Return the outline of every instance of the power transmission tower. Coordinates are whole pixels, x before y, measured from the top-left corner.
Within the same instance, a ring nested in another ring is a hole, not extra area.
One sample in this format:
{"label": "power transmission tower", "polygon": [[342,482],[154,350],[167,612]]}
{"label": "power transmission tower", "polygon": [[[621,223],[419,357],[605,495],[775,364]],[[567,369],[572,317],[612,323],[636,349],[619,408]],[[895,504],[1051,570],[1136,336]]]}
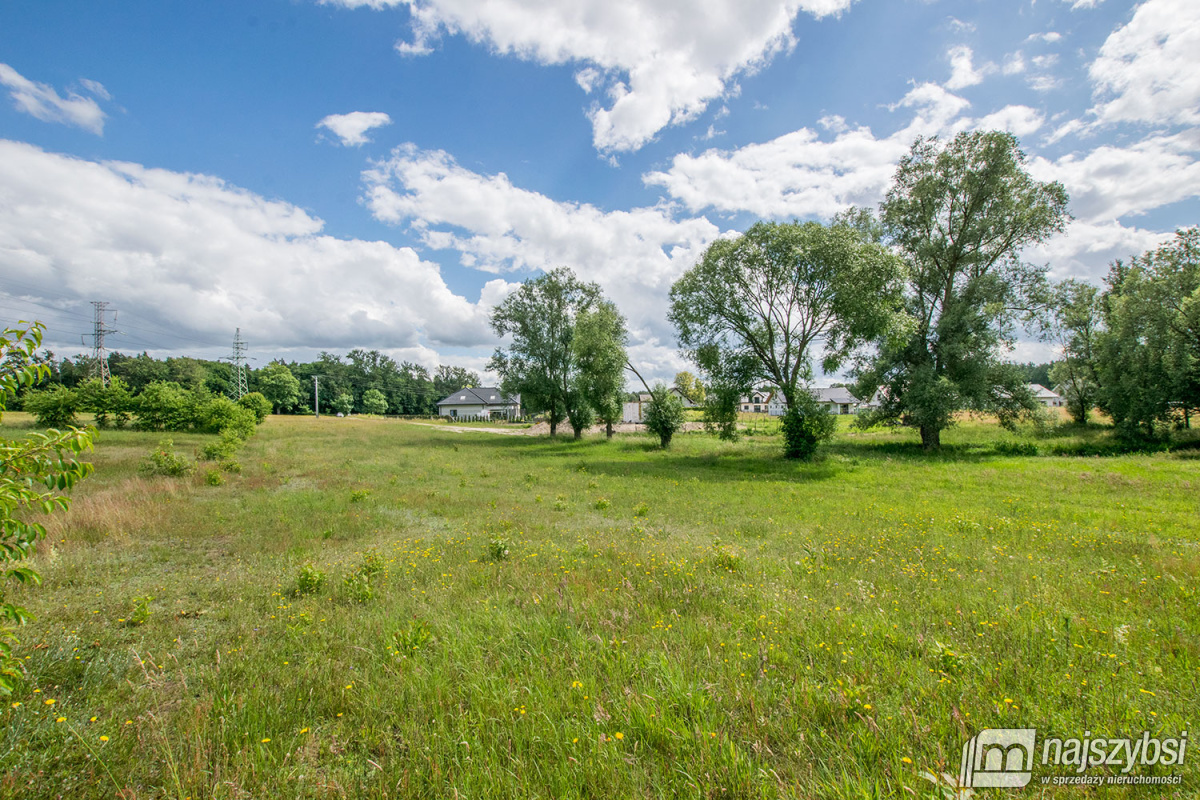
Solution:
{"label": "power transmission tower", "polygon": [[246,366],[246,355],[247,343],[240,338],[240,327],[236,329],[231,358],[234,367],[235,389],[235,399],[239,399],[248,393],[248,388]]}
{"label": "power transmission tower", "polygon": [[94,308],[93,357],[93,362],[96,366],[97,374],[104,386],[110,386],[111,378],[107,359],[108,355],[104,339],[106,334],[119,332],[115,329],[108,328],[105,319],[106,310],[109,304],[104,301],[91,301]]}

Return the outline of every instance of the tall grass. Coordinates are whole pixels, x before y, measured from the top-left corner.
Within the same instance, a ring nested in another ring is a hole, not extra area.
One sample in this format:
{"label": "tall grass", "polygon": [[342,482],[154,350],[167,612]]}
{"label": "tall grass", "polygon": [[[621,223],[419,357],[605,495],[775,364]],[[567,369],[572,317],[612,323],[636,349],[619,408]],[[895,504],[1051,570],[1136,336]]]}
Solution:
{"label": "tall grass", "polygon": [[[1197,621],[1200,463],[1183,452],[1107,458],[1046,456],[1036,438],[967,423],[946,436],[946,453],[930,458],[901,433],[843,431],[819,461],[796,465],[779,457],[779,439],[765,433],[728,445],[703,434],[680,434],[669,452],[657,451],[648,437],[551,441],[547,438],[453,433],[386,419],[270,418],[240,454],[243,470],[218,487],[201,476],[141,479],[136,467],[156,435],[105,431],[95,452],[96,471],[37,557],[46,584],[20,597],[38,619],[22,637],[30,680],[5,709],[0,795],[8,797],[845,797],[933,796],[921,772],[957,773],[962,743],[982,727],[1035,727],[1049,736],[1189,731],[1196,712],[1200,625]],[[997,453],[999,441],[1037,441],[1038,457]],[[365,602],[348,593],[345,576],[367,574],[372,594]],[[317,591],[297,591],[304,568],[327,574]],[[1194,758],[1183,766],[1184,783],[1175,796],[1197,789]],[[139,598],[152,597],[145,621],[131,620]],[[205,437],[177,437],[182,453],[203,445]]]}

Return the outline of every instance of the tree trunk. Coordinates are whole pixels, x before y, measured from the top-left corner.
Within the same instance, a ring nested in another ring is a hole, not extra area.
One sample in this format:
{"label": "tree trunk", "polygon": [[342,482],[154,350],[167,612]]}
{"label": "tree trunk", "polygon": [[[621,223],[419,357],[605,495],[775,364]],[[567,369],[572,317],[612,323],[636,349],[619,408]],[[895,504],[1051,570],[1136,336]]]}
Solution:
{"label": "tree trunk", "polygon": [[573,428],[573,437],[575,441],[581,440],[582,436],[583,428]]}
{"label": "tree trunk", "polygon": [[613,424],[611,420],[606,422],[606,438],[611,440],[614,433],[613,428]]}
{"label": "tree trunk", "polygon": [[557,425],[558,423],[551,418],[550,421],[550,436],[553,437],[556,435]]}
{"label": "tree trunk", "polygon": [[921,426],[920,430],[923,449],[927,451],[932,451],[940,448],[940,429],[926,426]]}

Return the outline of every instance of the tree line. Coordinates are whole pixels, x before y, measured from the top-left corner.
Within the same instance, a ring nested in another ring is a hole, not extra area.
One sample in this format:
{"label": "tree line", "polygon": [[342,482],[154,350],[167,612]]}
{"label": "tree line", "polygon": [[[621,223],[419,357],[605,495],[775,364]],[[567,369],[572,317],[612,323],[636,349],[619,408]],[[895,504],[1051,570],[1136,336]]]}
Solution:
{"label": "tree line", "polygon": [[[247,369],[248,389],[265,397],[276,414],[312,413],[314,409],[314,376],[318,376],[321,412],[427,415],[437,414],[437,401],[464,387],[479,385],[479,374],[460,367],[442,365],[431,372],[423,366],[405,361],[399,362],[376,350],[354,349],[344,357],[322,351],[317,360],[305,363],[274,361],[258,369]],[[32,357],[43,370],[37,385],[23,386],[9,406],[20,410],[32,395],[34,404],[46,401],[41,395],[49,393],[61,407],[81,411],[120,414],[122,392],[133,398],[140,397],[149,387],[168,383],[185,391],[226,397],[234,395],[236,377],[231,363],[187,357],[154,358],[145,353],[134,355],[112,352],[107,360],[117,395],[109,399],[103,392],[92,357],[83,355],[58,359],[52,351],[41,351]]]}

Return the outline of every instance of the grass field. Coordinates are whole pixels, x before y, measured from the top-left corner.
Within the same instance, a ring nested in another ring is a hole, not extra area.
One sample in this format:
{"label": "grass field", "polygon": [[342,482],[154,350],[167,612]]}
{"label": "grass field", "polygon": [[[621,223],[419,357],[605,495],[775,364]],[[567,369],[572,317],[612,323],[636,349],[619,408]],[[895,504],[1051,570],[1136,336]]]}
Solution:
{"label": "grass field", "polygon": [[[1049,438],[1015,436],[975,422],[951,430],[943,455],[922,455],[911,432],[842,433],[814,464],[785,463],[773,435],[724,444],[704,434],[684,434],[664,453],[643,436],[583,440],[452,432],[390,420],[274,417],[237,454],[243,470],[213,487],[204,476],[145,479],[136,468],[158,435],[105,430],[91,458],[96,466],[36,557],[45,584],[18,597],[38,618],[20,634],[29,680],[5,705],[0,740],[0,797],[250,798],[301,797],[568,798],[948,797],[921,773],[957,773],[963,742],[982,728],[1036,727],[1042,736],[1176,736],[1193,726],[1200,697],[1200,450],[1086,459],[1045,454],[1104,440],[1105,431],[1064,429]],[[1190,752],[1182,767],[1137,770],[1139,774],[1183,774],[1183,786],[1111,795],[1196,797],[1200,754]],[[1032,785],[1004,797],[1107,796]],[[296,593],[298,575],[309,564],[327,579],[311,593]],[[189,453],[209,438],[176,434],[176,447]],[[28,418],[8,413],[2,433],[17,436]]]}

